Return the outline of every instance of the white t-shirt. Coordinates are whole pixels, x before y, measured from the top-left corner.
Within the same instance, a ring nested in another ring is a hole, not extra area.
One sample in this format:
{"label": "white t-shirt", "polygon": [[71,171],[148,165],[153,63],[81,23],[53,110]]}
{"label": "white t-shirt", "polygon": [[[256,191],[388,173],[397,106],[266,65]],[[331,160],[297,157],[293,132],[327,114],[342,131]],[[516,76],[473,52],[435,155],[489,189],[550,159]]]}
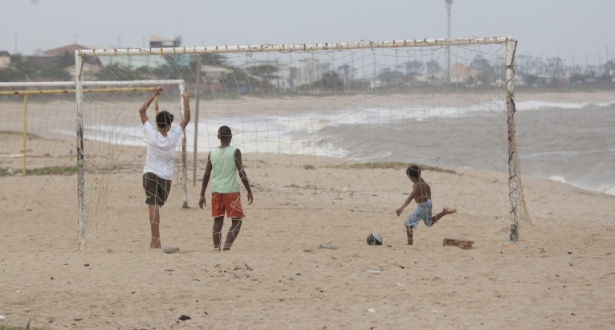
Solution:
{"label": "white t-shirt", "polygon": [[148,121],[145,121],[144,127],[147,145],[147,154],[143,173],[153,173],[163,179],[172,180],[176,150],[176,148],[180,143],[183,136],[183,132],[180,125],[173,125],[170,131],[167,132],[167,137],[162,136],[152,124]]}

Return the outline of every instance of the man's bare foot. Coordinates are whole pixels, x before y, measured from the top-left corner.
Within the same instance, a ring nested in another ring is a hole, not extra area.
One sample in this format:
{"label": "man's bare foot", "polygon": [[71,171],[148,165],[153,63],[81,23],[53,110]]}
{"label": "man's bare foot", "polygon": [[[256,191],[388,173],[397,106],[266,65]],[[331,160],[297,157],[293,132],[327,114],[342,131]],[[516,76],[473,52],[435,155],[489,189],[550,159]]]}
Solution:
{"label": "man's bare foot", "polygon": [[150,249],[161,249],[161,244],[159,239],[152,239],[150,243]]}
{"label": "man's bare foot", "polygon": [[445,214],[450,214],[455,213],[457,212],[456,208],[447,207],[446,206],[443,210]]}

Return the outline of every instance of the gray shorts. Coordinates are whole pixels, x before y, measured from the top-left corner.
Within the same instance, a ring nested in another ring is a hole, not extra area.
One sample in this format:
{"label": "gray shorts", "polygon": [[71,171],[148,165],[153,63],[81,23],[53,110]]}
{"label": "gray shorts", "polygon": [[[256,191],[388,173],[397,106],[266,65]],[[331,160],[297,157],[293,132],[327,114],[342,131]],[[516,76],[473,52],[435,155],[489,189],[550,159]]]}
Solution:
{"label": "gray shorts", "polygon": [[412,212],[404,222],[404,226],[409,227],[416,228],[420,222],[420,221],[424,221],[427,227],[429,227],[433,224],[432,219],[432,205],[431,200],[428,200],[418,205],[416,209]]}

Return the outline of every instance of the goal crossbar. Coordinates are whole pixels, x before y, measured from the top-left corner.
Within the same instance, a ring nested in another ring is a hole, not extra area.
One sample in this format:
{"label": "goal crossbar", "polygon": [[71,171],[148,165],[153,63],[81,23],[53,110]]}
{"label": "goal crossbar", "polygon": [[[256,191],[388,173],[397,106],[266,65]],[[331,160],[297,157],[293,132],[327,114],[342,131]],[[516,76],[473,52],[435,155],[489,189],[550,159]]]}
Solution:
{"label": "goal crossbar", "polygon": [[485,37],[483,38],[443,39],[425,39],[382,41],[335,42],[315,43],[291,44],[283,44],[279,45],[273,44],[225,46],[195,47],[142,48],[127,48],[93,49],[75,50],[77,58],[81,56],[106,56],[129,55],[169,55],[192,54],[215,53],[238,53],[261,52],[281,52],[304,51],[326,51],[360,49],[397,48],[422,47],[433,47],[498,44],[504,44],[516,41],[510,37]]}

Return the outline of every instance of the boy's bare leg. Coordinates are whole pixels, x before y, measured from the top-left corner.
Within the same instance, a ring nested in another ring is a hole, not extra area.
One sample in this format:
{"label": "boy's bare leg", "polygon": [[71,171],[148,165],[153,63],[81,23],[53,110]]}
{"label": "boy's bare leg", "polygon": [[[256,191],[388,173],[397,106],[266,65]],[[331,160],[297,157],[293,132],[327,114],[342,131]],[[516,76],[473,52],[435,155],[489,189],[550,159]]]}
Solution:
{"label": "boy's bare leg", "polygon": [[214,218],[213,231],[212,236],[213,234],[213,238],[214,248],[216,250],[220,250],[221,240],[222,236],[221,232],[223,225],[224,220],[224,216],[220,217],[218,217]]}
{"label": "boy's bare leg", "polygon": [[232,226],[230,227],[226,237],[226,239],[223,250],[228,251],[239,234],[242,223],[242,219],[232,219]]}
{"label": "boy's bare leg", "polygon": [[413,228],[411,227],[406,227],[407,237],[408,240],[407,245],[413,245]]}
{"label": "boy's bare leg", "polygon": [[432,225],[436,223],[439,220],[445,215],[457,212],[458,211],[454,208],[449,207],[445,207],[443,210],[434,216],[432,218]]}
{"label": "boy's bare leg", "polygon": [[159,205],[155,204],[153,205],[148,205],[149,212],[149,216],[151,231],[151,236],[150,249],[160,249],[161,247],[159,227],[160,221]]}

